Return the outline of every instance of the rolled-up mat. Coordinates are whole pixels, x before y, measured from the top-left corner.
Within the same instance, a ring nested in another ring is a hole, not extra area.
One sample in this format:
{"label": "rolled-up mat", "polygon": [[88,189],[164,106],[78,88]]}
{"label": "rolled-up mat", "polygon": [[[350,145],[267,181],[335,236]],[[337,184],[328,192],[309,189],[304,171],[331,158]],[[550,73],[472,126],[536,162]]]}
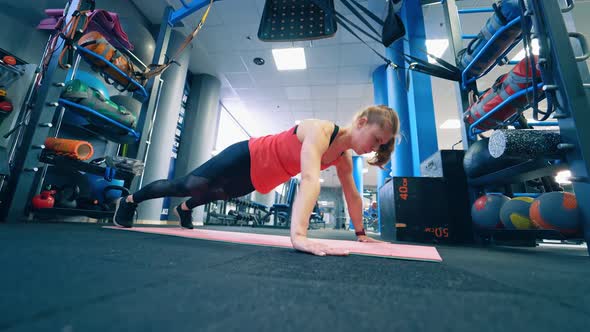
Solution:
{"label": "rolled-up mat", "polygon": [[[289,248],[293,248],[289,236],[284,236],[235,232],[218,231],[199,229],[188,230],[177,228],[147,227],[122,228],[109,226],[103,228],[173,236],[206,240],[273,247]],[[341,248],[349,250],[351,254],[399,259],[440,262],[442,259],[435,247],[414,245],[383,243],[363,243],[355,241],[334,240],[322,239],[310,239],[313,241],[320,242],[333,248]]]}
{"label": "rolled-up mat", "polygon": [[50,150],[59,155],[67,156],[74,159],[83,160],[87,160],[91,158],[94,152],[92,146],[89,142],[78,140],[74,140],[48,137],[45,141],[45,145],[46,149]]}

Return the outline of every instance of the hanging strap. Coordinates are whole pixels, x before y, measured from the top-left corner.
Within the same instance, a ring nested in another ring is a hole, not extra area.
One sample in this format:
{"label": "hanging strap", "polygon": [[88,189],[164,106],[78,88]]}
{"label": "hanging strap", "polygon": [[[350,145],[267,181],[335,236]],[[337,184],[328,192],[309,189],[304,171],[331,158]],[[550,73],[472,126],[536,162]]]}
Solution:
{"label": "hanging strap", "polygon": [[[72,17],[67,24],[62,27],[56,35],[54,41],[50,47],[50,53],[53,53],[57,44],[58,36],[64,40],[64,45],[58,59],[59,66],[63,69],[68,69],[73,61],[74,49],[74,45],[86,29],[90,21],[88,15],[94,11],[95,7],[95,0],[87,0],[79,3],[76,11],[72,15]],[[61,25],[65,22],[65,17],[63,17],[59,20],[62,20],[61,24],[58,21],[58,25]]]}
{"label": "hanging strap", "polygon": [[205,12],[201,18],[198,25],[192,32],[184,41],[174,55],[164,64],[153,64],[149,65],[147,70],[140,74],[141,78],[146,81],[154,77],[162,74],[166,70],[174,63],[177,63],[176,60],[180,55],[193,40],[197,35],[206,22],[208,16],[213,4],[214,0],[210,0],[210,2]]}
{"label": "hanging strap", "polygon": [[397,65],[392,63],[392,61],[388,59],[372,47],[348,26],[345,22],[350,24],[366,35],[370,38],[378,42],[382,42],[380,40],[370,34],[359,27],[341,14],[330,8],[321,0],[312,0],[313,4],[314,3],[329,16],[333,16],[339,24],[364,44],[370,49],[388,65],[391,65],[395,68],[400,67]]}
{"label": "hanging strap", "polygon": [[382,26],[384,25],[384,21],[382,20],[367,8],[362,5],[357,1],[355,0],[341,0],[342,4],[343,2],[350,10],[350,8],[347,4],[348,1],[352,2],[354,4],[369,17]]}
{"label": "hanging strap", "polygon": [[[341,24],[344,28],[350,31],[349,27],[345,24],[347,23],[349,24],[368,37],[379,43],[381,42],[381,40],[367,32],[350,20],[343,15],[337,12],[335,13],[337,22]],[[345,21],[346,23],[343,22]]]}
{"label": "hanging strap", "polygon": [[[448,80],[457,81],[461,80],[460,70],[456,67],[440,58],[431,54],[424,50],[419,50],[432,57],[439,65],[432,64],[422,59],[400,52],[406,62],[410,64],[408,69]],[[321,0],[311,0],[328,15],[334,15],[338,23],[360,41],[370,49],[388,65],[391,65],[395,68],[406,68],[396,64],[377,51],[358,35],[348,24],[349,24],[370,38],[378,42],[382,42],[345,17],[341,14],[328,8]],[[341,0],[365,25],[370,26],[369,22],[361,17],[363,16],[346,1],[356,1],[354,0]],[[369,10],[365,8],[366,12]]]}
{"label": "hanging strap", "polygon": [[449,70],[442,66],[435,65],[424,60],[411,55],[404,54],[404,56],[408,62],[412,63],[409,69],[415,69],[418,71],[425,73],[429,73],[430,75],[449,80],[456,81],[461,81],[461,72],[456,68],[453,70]]}
{"label": "hanging strap", "polygon": [[415,62],[410,65],[409,69],[433,76],[453,81],[460,81],[461,77],[455,73],[442,69],[442,67],[434,66],[431,64],[426,65],[422,63]]}
{"label": "hanging strap", "polygon": [[[428,52],[428,51],[418,47],[417,49],[427,55],[434,59],[436,62],[446,69],[453,72],[460,72],[459,68],[449,63],[441,58],[434,55]],[[409,43],[409,40],[404,38],[405,41]]]}
{"label": "hanging strap", "polygon": [[[364,40],[357,35],[351,28],[337,18],[337,20],[341,25],[343,27],[364,44],[370,49],[379,57],[385,61],[387,65],[393,65],[395,69],[396,68],[401,66],[392,63],[392,61],[387,58],[380,53],[372,47]],[[376,41],[380,42],[379,40]]]}
{"label": "hanging strap", "polygon": [[[342,0],[340,1],[363,23],[372,31],[377,35],[379,35],[379,33],[354,7],[350,4],[349,0]],[[370,11],[366,8],[354,0],[350,0],[352,2],[357,6],[368,16],[382,26],[383,26],[384,22],[381,20]]]}

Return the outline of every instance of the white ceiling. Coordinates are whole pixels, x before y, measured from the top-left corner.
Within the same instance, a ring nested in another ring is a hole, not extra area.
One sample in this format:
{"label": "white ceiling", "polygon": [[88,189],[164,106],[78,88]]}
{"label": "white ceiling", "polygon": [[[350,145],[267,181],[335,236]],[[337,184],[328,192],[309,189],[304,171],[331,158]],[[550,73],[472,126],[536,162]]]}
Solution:
{"label": "white ceiling", "polygon": [[[257,32],[265,0],[224,0],[215,2],[205,26],[194,42],[189,70],[194,73],[207,73],[218,77],[222,83],[221,99],[224,104],[250,133],[256,136],[279,131],[293,126],[296,120],[315,117],[333,121],[340,125],[347,125],[355,113],[364,107],[373,103],[372,72],[384,62],[347,31],[340,27],[334,37],[310,42],[280,43],[266,43],[258,40]],[[454,83],[439,79],[432,78],[432,87],[437,129],[446,119],[459,118]],[[276,71],[270,49],[297,46],[305,48],[308,69],[301,71]],[[427,37],[431,39],[448,39],[441,5],[424,6]],[[158,0],[148,1],[132,0],[154,24],[160,22],[166,5],[180,8],[180,0]],[[477,34],[490,13],[461,15],[463,33]],[[461,139],[459,130],[438,130],[439,149],[448,149]],[[499,67],[478,82],[480,90],[490,87],[496,77],[508,71],[509,67]],[[493,0],[467,0],[458,2],[459,8],[491,7]],[[184,32],[188,33],[195,27],[205,9],[203,9],[184,20]],[[383,0],[360,0],[378,15],[383,17]],[[334,170],[328,170],[321,176],[325,179],[324,186],[338,186]],[[376,186],[376,168],[370,167],[369,173],[365,174],[365,185]],[[359,22],[339,1],[335,1],[337,10],[354,21]],[[262,57],[267,63],[263,66],[256,66],[252,60],[256,57]],[[381,53],[385,53],[383,45],[371,41],[370,45]],[[448,49],[441,57],[450,62],[455,63]]]}
{"label": "white ceiling", "polygon": [[[189,68],[192,73],[207,73],[220,78],[222,85],[221,98],[223,103],[251,134],[257,136],[284,130],[294,125],[295,121],[307,118],[320,118],[333,121],[342,126],[348,125],[356,112],[373,103],[372,72],[384,62],[347,31],[340,28],[335,37],[311,42],[268,43],[258,40],[257,33],[265,0],[224,0],[215,2],[206,24],[194,43]],[[277,71],[271,53],[272,49],[292,46],[305,47],[307,70],[297,71]],[[159,22],[166,4],[179,8],[178,0],[162,1],[141,2],[141,9],[152,22]],[[205,9],[203,9],[183,21],[187,33],[196,25]],[[326,170],[322,176],[325,186],[337,186],[338,182],[333,170]],[[365,175],[365,185],[376,185],[376,171],[372,170]],[[355,17],[337,1],[337,10],[356,22]],[[370,45],[381,53],[385,52],[383,45],[371,41]],[[267,62],[264,66],[253,64],[254,57],[261,57]],[[367,4],[367,0],[360,2]]]}

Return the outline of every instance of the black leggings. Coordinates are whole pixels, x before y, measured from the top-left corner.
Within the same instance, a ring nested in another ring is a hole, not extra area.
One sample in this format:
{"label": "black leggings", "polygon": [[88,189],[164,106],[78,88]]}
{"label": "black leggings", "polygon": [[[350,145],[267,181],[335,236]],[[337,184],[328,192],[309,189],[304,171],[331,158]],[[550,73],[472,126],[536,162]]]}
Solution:
{"label": "black leggings", "polygon": [[149,199],[165,197],[191,197],[186,203],[189,209],[217,200],[226,200],[246,195],[254,191],[250,175],[250,154],[247,140],[231,145],[186,176],[175,180],[159,180],[152,182],[133,194],[133,199],[136,204]]}

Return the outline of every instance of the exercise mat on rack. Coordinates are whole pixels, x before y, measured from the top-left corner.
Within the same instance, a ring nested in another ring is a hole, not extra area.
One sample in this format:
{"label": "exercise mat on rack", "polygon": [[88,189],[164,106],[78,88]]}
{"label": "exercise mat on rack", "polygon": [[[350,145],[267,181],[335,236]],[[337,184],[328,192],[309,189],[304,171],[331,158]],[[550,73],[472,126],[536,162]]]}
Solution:
{"label": "exercise mat on rack", "polygon": [[[136,117],[125,108],[113,102],[107,98],[99,91],[89,86],[81,80],[76,79],[67,83],[65,88],[61,95],[62,98],[77,104],[87,107],[104,116],[129,128],[134,129],[136,125]],[[89,122],[98,122],[98,124],[104,124],[105,120],[102,120],[97,117],[87,116],[90,114],[82,114],[87,118]]]}

